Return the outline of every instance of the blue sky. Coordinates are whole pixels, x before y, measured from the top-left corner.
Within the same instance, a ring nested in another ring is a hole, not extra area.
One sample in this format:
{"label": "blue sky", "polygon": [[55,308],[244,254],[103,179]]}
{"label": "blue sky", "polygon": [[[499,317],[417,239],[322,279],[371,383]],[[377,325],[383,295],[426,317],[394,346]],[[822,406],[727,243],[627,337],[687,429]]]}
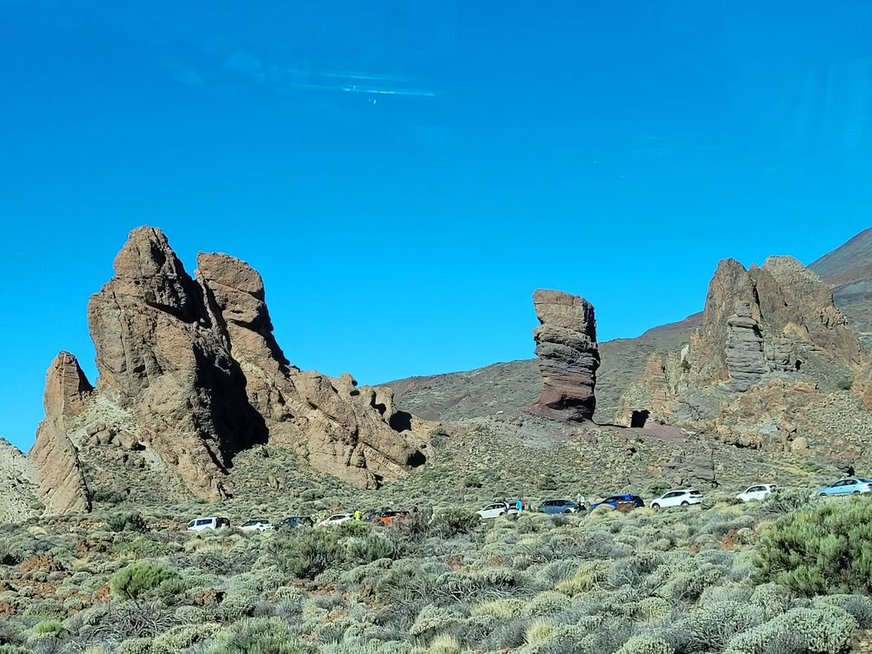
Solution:
{"label": "blue sky", "polygon": [[544,286],[582,294],[596,305],[601,340],[632,335],[698,311],[717,260],[730,255],[749,265],[771,254],[791,254],[808,263],[872,224],[872,42],[868,38],[872,6],[865,1],[736,3],[684,1],[539,3],[438,0],[141,3],[0,1],[0,149],[0,237],[3,243],[0,337],[0,434],[27,449],[40,417],[44,370],[60,348],[76,353],[94,382],[93,348],[87,333],[86,301],[111,275],[111,261],[131,228],[148,223],[162,228],[191,272],[198,250],[228,252],[251,262],[263,275],[279,341],[292,363],[332,374],[349,371],[364,384],[533,356],[531,291]]}

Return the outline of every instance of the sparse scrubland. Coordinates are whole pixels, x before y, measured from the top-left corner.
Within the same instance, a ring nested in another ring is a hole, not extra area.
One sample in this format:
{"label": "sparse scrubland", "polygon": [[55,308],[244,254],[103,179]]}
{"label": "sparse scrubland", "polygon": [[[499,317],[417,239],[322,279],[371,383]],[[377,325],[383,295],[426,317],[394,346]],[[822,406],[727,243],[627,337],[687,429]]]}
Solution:
{"label": "sparse scrubland", "polygon": [[725,495],[711,495],[702,507],[654,512],[646,508],[626,513],[599,508],[587,516],[550,517],[533,513],[483,523],[470,515],[474,506],[420,507],[410,525],[379,528],[356,522],[328,529],[298,529],[252,534],[231,530],[195,534],[184,532],[177,515],[210,511],[205,504],[139,512],[131,507],[102,505],[92,514],[0,526],[0,653],[265,654],[389,652],[396,653],[523,652],[527,653],[638,654],[728,652],[732,654],[792,654],[860,651],[863,630],[872,627],[872,600],[868,597],[872,576],[872,502],[865,498],[813,502],[805,491],[779,494],[759,504],[739,504]]}

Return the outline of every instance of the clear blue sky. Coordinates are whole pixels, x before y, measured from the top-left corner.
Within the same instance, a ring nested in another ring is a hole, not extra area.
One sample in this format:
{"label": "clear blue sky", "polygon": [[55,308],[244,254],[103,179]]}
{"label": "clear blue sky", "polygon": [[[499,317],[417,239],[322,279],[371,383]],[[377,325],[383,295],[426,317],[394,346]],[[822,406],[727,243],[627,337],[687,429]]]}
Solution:
{"label": "clear blue sky", "polygon": [[86,325],[86,301],[111,275],[111,262],[131,227],[160,225],[191,272],[198,250],[228,252],[247,260],[263,274],[279,341],[294,364],[332,374],[348,370],[364,383],[470,368],[533,355],[531,291],[542,286],[586,295],[596,306],[601,340],[632,335],[698,311],[717,260],[731,255],[747,264],[784,252],[809,263],[872,223],[872,2],[557,1],[548,3],[429,0],[243,2],[153,2],[0,0],[0,237],[3,243],[0,336],[0,434],[27,449],[40,418],[44,370],[60,348],[76,353],[94,382],[93,350]]}

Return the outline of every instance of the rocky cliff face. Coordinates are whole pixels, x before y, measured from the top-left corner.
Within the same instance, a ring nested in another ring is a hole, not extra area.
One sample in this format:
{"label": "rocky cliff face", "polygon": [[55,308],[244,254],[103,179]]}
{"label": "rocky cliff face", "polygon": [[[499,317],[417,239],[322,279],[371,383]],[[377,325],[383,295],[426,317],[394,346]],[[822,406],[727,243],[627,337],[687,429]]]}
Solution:
{"label": "rocky cliff face", "polygon": [[769,258],[762,267],[746,269],[733,259],[721,262],[709,287],[702,325],[680,352],[650,359],[643,375],[624,393],[615,421],[629,425],[642,414],[658,422],[670,423],[717,434],[722,440],[754,448],[768,445],[793,451],[813,449],[836,456],[848,455],[815,436],[817,426],[803,419],[807,403],[826,403],[829,395],[847,387],[863,367],[864,355],[856,336],[847,326],[845,316],[835,307],[829,286],[789,256]]}
{"label": "rocky cliff face", "polygon": [[574,421],[591,420],[596,406],[595,390],[596,374],[600,361],[596,340],[596,328],[593,306],[583,298],[558,291],[548,290],[536,290],[533,296],[534,305],[540,325],[534,331],[535,349],[543,382],[542,392],[530,409],[534,413],[553,419]]}
{"label": "rocky cliff face", "polygon": [[36,473],[33,463],[20,451],[4,439],[0,438],[0,523],[11,522],[20,522],[36,515],[41,505],[37,500]]}
{"label": "rocky cliff face", "polygon": [[98,381],[93,390],[71,355],[61,352],[49,371],[45,397],[46,415],[31,456],[37,468],[42,499],[56,513],[89,507],[89,479],[102,486],[100,492],[132,492],[117,470],[128,468],[127,480],[152,480],[143,485],[207,499],[219,499],[233,492],[232,460],[238,453],[260,443],[293,448],[318,469],[360,486],[376,487],[424,462],[418,446],[426,437],[426,425],[395,410],[390,389],[359,388],[349,375],[336,379],[291,367],[274,339],[261,276],[244,262],[222,254],[200,254],[198,280],[189,276],[161,231],[146,226],[133,231],[114,261],[115,276],[89,301],[88,321],[97,354]]}

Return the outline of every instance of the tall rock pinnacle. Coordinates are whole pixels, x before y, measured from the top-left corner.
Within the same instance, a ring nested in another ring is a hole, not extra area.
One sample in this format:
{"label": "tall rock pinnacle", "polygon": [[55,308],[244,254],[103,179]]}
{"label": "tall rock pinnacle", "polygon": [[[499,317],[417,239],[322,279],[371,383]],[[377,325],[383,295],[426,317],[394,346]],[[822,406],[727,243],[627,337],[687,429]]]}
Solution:
{"label": "tall rock pinnacle", "polygon": [[75,357],[67,352],[60,352],[47,370],[44,397],[45,418],[38,427],[36,441],[29,455],[36,468],[40,498],[50,513],[58,514],[78,510],[90,510],[90,501],[88,487],[79,462],[76,448],[66,433],[65,419],[79,414],[93,389],[81,369]]}
{"label": "tall rock pinnacle", "polygon": [[596,374],[600,361],[596,338],[594,307],[584,298],[559,291],[541,289],[534,292],[533,302],[540,325],[534,330],[535,350],[543,380],[543,389],[538,399],[529,409],[533,412],[552,419],[572,421],[588,420],[592,418],[596,404],[595,394]]}

